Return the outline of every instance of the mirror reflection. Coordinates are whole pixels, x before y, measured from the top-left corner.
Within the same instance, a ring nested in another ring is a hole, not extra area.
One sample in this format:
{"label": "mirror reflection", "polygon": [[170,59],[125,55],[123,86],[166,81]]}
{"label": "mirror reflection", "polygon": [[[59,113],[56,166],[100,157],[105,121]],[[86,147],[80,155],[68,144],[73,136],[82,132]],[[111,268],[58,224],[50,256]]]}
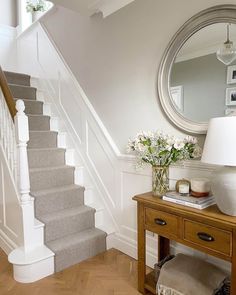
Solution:
{"label": "mirror reflection", "polygon": [[169,89],[170,95],[177,111],[183,115],[187,119],[198,122],[207,122],[210,118],[228,115],[236,111],[236,24],[218,23],[203,28],[189,38],[178,53],[172,68],[170,76],[170,82]]}

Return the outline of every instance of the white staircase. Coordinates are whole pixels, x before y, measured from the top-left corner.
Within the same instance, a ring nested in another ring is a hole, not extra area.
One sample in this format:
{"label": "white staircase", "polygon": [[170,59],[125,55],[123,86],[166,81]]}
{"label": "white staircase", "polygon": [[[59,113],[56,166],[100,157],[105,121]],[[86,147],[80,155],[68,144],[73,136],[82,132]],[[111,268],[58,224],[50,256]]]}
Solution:
{"label": "white staircase", "polygon": [[0,70],[1,81],[0,98],[0,156],[2,188],[1,201],[2,206],[0,212],[1,221],[0,226],[0,245],[9,255],[9,261],[14,263],[14,276],[17,281],[24,282],[29,282],[34,281],[51,274],[54,272],[54,253],[44,245],[44,235],[43,224],[34,218],[34,199],[29,195],[30,189],[27,148],[27,143],[29,139],[28,123],[28,119],[24,112],[25,108],[23,100],[17,100],[16,105],[16,110],[14,113],[14,108],[8,107],[11,103],[14,107],[14,103],[1,68]]}

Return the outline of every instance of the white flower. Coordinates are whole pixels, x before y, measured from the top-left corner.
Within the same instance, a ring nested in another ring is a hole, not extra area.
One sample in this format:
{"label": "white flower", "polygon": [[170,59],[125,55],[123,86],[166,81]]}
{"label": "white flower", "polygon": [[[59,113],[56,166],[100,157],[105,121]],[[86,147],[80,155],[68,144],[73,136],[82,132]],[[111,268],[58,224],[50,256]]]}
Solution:
{"label": "white flower", "polygon": [[[135,152],[139,164],[143,164],[148,163],[152,165],[152,166],[156,165],[167,166],[178,161],[194,158],[200,156],[201,151],[197,143],[197,139],[191,136],[187,136],[184,140],[180,139],[174,137],[159,131],[152,132],[150,131],[140,131],[133,140],[131,138],[128,143],[128,151],[132,151]],[[188,145],[191,144],[191,146]]]}
{"label": "white flower", "polygon": [[193,152],[193,157],[195,158],[199,158],[201,156],[202,152],[202,150],[200,146],[196,146]]}
{"label": "white flower", "polygon": [[185,143],[197,144],[197,138],[190,136],[186,136],[184,140]]}
{"label": "white flower", "polygon": [[149,130],[146,134],[147,137],[151,139],[153,139],[155,136],[154,132],[150,131]]}
{"label": "white flower", "polygon": [[132,140],[130,139],[128,140],[127,149],[128,154],[129,153],[133,151],[134,149],[134,144]]}
{"label": "white flower", "polygon": [[168,151],[171,151],[173,145],[167,145],[166,148]]}
{"label": "white flower", "polygon": [[176,141],[176,139],[172,136],[173,137],[169,137],[167,140],[167,145],[169,146],[173,146]]}
{"label": "white flower", "polygon": [[179,150],[183,149],[185,145],[183,141],[181,141],[177,140],[174,144],[174,148],[178,150]]}
{"label": "white flower", "polygon": [[142,143],[138,143],[136,146],[137,150],[141,152],[144,152],[146,148]]}

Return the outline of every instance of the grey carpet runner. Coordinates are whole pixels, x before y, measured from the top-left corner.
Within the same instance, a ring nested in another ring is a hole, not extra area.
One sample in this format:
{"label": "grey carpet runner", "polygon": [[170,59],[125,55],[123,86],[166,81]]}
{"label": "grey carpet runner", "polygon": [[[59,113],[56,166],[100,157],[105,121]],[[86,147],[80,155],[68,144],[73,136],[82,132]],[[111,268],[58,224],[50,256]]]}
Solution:
{"label": "grey carpet runner", "polygon": [[82,261],[106,250],[106,233],[96,228],[95,227],[95,209],[84,205],[84,188],[74,184],[74,167],[65,165],[65,150],[61,148],[57,148],[57,132],[50,131],[50,116],[43,116],[43,103],[36,100],[36,95],[37,89],[30,86],[30,76],[23,74],[9,72],[5,72],[11,91],[15,99],[23,99],[26,107],[25,111],[29,119],[30,139],[28,145],[28,151],[30,174],[31,195],[35,198],[35,217],[45,224],[45,243],[55,254],[55,271],[57,272]]}

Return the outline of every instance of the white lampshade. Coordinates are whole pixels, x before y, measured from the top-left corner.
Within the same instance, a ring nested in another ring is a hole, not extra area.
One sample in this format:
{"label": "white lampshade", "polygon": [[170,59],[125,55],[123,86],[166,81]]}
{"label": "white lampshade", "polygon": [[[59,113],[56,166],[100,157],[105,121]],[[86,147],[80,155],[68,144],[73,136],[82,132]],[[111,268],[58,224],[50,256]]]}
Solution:
{"label": "white lampshade", "polygon": [[205,163],[212,164],[228,166],[236,166],[236,115],[231,117],[224,117],[214,118],[210,120],[208,130],[204,147],[201,161]]}
{"label": "white lampshade", "polygon": [[222,212],[228,215],[236,216],[236,116],[230,117],[223,117],[215,118],[210,120],[207,134],[203,152],[202,157],[202,162],[212,164],[220,165],[222,166],[215,170],[213,175],[212,182],[212,189],[217,205]]}

